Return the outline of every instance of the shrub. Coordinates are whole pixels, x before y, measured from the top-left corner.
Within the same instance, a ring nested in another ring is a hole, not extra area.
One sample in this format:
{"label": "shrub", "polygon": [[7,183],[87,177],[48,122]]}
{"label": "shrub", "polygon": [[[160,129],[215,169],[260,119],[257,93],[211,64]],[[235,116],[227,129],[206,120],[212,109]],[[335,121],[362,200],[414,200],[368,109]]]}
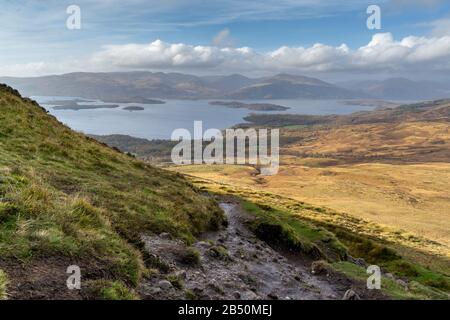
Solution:
{"label": "shrub", "polygon": [[199,251],[194,248],[190,247],[188,247],[181,255],[180,261],[184,264],[189,265],[196,265],[200,264],[200,255]]}

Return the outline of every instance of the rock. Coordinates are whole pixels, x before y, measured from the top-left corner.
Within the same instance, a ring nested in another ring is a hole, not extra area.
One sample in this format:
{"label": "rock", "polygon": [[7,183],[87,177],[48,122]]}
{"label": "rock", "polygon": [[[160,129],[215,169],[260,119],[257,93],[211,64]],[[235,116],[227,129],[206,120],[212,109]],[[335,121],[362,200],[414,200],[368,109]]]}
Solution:
{"label": "rock", "polygon": [[347,258],[348,261],[352,263],[362,267],[365,268],[367,267],[367,264],[365,260],[361,258],[355,258],[349,255]]}
{"label": "rock", "polygon": [[270,293],[266,296],[269,298],[273,300],[278,300],[278,296],[274,293]]}
{"label": "rock", "polygon": [[211,279],[208,284],[208,286],[218,293],[222,294],[223,296],[224,292],[223,289],[219,286],[218,282],[214,279]]}
{"label": "rock", "polygon": [[162,280],[158,282],[158,286],[162,289],[164,290],[168,290],[172,288],[173,287],[171,283],[169,281],[165,280]]}
{"label": "rock", "polygon": [[406,292],[407,291],[409,290],[408,285],[409,284],[405,281],[401,279],[396,279],[398,280],[395,280],[397,284],[398,284],[404,288]]}
{"label": "rock", "polygon": [[187,274],[185,270],[180,270],[175,272],[175,276],[183,280],[186,280],[187,276]]}
{"label": "rock", "polygon": [[247,291],[242,294],[242,299],[245,300],[259,300],[260,298],[259,296],[252,291]]}
{"label": "rock", "polygon": [[240,292],[236,291],[234,292],[232,293],[234,294],[232,294],[234,298],[239,300],[241,297],[241,296]]}
{"label": "rock", "polygon": [[203,294],[204,289],[200,287],[195,287],[191,290],[196,294]]}
{"label": "rock", "polygon": [[160,234],[159,233],[159,237],[162,239],[170,240],[172,238],[170,234],[165,232]]}
{"label": "rock", "polygon": [[342,300],[361,300],[359,296],[356,292],[351,289],[350,289],[345,292],[345,293]]}
{"label": "rock", "polygon": [[159,287],[154,287],[150,289],[150,293],[153,295],[157,295],[161,293],[162,291],[163,290]]}
{"label": "rock", "polygon": [[203,241],[199,241],[201,242],[197,242],[195,245],[196,247],[201,248],[208,248],[212,245],[210,243]]}
{"label": "rock", "polygon": [[384,274],[385,277],[391,280],[395,280],[395,278],[393,274],[391,273],[388,273]]}

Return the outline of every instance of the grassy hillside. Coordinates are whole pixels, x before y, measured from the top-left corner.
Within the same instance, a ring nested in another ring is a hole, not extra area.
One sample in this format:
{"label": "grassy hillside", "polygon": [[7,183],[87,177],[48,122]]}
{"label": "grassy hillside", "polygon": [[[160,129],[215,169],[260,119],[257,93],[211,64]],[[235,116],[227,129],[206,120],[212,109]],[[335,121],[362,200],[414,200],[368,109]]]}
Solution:
{"label": "grassy hillside", "polygon": [[[22,98],[19,93],[5,86],[0,86],[0,271],[0,297],[5,295],[5,284],[10,283],[6,290],[11,297],[33,297],[34,291],[42,291],[43,296],[66,297],[74,298],[75,293],[65,290],[65,268],[72,264],[81,265],[85,288],[97,288],[91,291],[101,295],[108,293],[113,296],[137,284],[143,271],[140,249],[140,234],[152,232],[168,232],[189,242],[200,232],[216,227],[221,223],[222,213],[214,201],[202,195],[180,175],[156,169],[107,147],[86,136],[72,131],[61,124],[33,101]],[[45,287],[48,283],[62,289],[58,290]]]}

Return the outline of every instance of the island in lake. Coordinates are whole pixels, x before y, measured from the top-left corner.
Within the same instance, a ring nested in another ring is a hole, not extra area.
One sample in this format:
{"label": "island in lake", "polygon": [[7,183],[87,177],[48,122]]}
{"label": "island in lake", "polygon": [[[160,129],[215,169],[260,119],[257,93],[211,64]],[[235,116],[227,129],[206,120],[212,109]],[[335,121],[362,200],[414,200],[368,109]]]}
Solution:
{"label": "island in lake", "polygon": [[267,103],[244,103],[236,101],[212,101],[208,103],[211,105],[215,105],[224,106],[230,108],[244,108],[249,110],[260,111],[284,111],[289,109],[291,108],[279,105]]}
{"label": "island in lake", "polygon": [[376,100],[370,99],[366,99],[364,100],[347,100],[343,101],[344,104],[349,105],[353,105],[364,106],[380,108],[394,108],[400,105],[400,103],[390,102],[391,101]]}
{"label": "island in lake", "polygon": [[79,103],[91,103],[95,101],[91,100],[88,100],[76,98],[77,99],[59,100],[52,100],[44,102],[44,104],[51,105],[71,105]]}
{"label": "island in lake", "polygon": [[165,104],[166,102],[162,100],[138,97],[126,98],[127,97],[123,98],[105,99],[101,100],[104,102],[111,103],[132,103],[151,104]]}
{"label": "island in lake", "polygon": [[128,107],[124,107],[123,110],[126,110],[131,112],[134,111],[141,111],[145,109],[144,107],[136,106],[126,106]]}
{"label": "island in lake", "polygon": [[53,107],[54,110],[72,110],[76,111],[80,110],[99,109],[110,109],[117,108],[120,106],[118,105],[81,105],[77,103],[74,103],[70,104],[65,104]]}

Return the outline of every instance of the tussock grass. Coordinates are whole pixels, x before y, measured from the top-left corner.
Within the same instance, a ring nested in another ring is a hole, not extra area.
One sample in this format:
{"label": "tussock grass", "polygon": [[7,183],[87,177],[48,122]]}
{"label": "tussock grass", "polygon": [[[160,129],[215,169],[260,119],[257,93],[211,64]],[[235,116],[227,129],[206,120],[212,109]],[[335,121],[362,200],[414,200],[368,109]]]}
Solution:
{"label": "tussock grass", "polygon": [[181,262],[187,265],[199,265],[201,261],[201,259],[200,252],[196,249],[192,247],[190,247],[186,248],[186,251],[181,254],[180,259]]}
{"label": "tussock grass", "polygon": [[266,241],[284,246],[292,250],[304,253],[318,259],[324,258],[330,261],[339,261],[346,258],[347,254],[347,249],[333,234],[322,228],[317,227],[299,219],[299,218],[283,211],[274,209],[268,206],[258,205],[244,200],[243,207],[249,212],[257,216],[250,224],[251,229],[261,238]]}
{"label": "tussock grass", "polygon": [[94,299],[103,300],[137,300],[139,299],[138,295],[131,290],[129,288],[119,281],[96,280],[98,281],[92,281],[88,283],[88,287],[87,291],[90,298]]}

